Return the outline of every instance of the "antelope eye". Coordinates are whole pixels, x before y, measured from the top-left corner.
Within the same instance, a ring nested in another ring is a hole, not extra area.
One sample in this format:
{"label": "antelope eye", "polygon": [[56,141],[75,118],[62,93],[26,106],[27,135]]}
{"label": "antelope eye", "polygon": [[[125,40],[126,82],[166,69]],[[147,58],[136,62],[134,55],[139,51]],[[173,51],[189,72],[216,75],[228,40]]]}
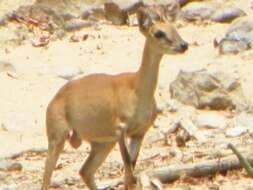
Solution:
{"label": "antelope eye", "polygon": [[154,35],[156,38],[162,38],[166,37],[166,35],[163,31],[159,30],[155,32]]}

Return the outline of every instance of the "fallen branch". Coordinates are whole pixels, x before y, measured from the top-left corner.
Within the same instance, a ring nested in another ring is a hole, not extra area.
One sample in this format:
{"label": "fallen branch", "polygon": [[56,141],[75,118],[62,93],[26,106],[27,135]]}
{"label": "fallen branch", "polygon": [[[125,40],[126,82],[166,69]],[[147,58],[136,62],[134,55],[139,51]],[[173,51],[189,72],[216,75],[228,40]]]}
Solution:
{"label": "fallen branch", "polygon": [[[151,171],[147,171],[143,172],[138,175],[138,181],[137,185],[138,189],[142,190],[151,188],[151,186],[154,187],[154,180],[157,179],[163,183],[167,183],[172,182],[181,178],[182,177],[203,177],[213,175],[217,173],[223,173],[227,171],[237,169],[242,167],[239,160],[233,156],[231,156],[218,160],[202,161],[202,162],[184,165],[175,165],[167,167],[159,168]],[[123,180],[118,178],[103,184],[102,186],[107,188],[116,186],[124,182]],[[245,156],[249,163],[253,165],[253,154],[248,154],[250,155]],[[162,189],[162,187],[158,187],[155,183],[155,189]]]}
{"label": "fallen branch", "polygon": [[[229,170],[237,169],[241,167],[241,165],[237,158],[231,157],[230,157],[219,160],[203,161],[203,162],[184,165],[176,165],[168,167],[160,168],[150,172],[149,176],[159,179],[161,182],[166,183],[174,181],[178,179],[182,176],[195,177],[200,177],[213,175],[219,172],[225,172]],[[247,160],[248,160],[250,164],[253,164],[253,154],[251,154],[247,156]]]}
{"label": "fallen branch", "polygon": [[45,148],[34,148],[32,149],[24,150],[17,153],[15,153],[7,157],[4,158],[11,159],[16,159],[23,156],[25,154],[30,153],[41,154],[47,152],[47,149]]}
{"label": "fallen branch", "polygon": [[250,177],[253,178],[253,170],[250,163],[249,163],[247,159],[245,159],[243,155],[237,150],[233,144],[229,143],[228,145],[228,149],[229,147],[237,157],[239,160],[242,166],[243,166]]}

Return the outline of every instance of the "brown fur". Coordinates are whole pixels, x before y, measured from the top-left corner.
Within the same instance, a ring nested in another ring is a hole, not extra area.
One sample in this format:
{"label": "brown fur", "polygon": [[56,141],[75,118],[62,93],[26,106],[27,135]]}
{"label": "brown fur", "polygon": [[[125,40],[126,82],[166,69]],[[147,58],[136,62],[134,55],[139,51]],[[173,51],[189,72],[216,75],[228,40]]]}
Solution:
{"label": "brown fur", "polygon": [[[150,13],[146,10],[141,9],[138,14],[139,23],[141,32],[145,35],[146,39],[143,55],[142,63],[138,72],[128,73],[124,73],[117,75],[95,74],[89,75],[79,79],[71,81],[64,86],[56,95],[48,106],[46,118],[48,142],[48,153],[43,182],[42,190],[48,190],[51,176],[59,155],[62,150],[67,139],[74,148],[78,148],[84,140],[90,143],[91,147],[91,151],[89,156],[80,171],[80,175],[90,190],[98,190],[94,180],[94,175],[96,170],[103,162],[113,147],[118,141],[125,168],[125,181],[126,189],[133,189],[134,178],[133,171],[140,149],[143,137],[152,124],[156,117],[157,111],[154,95],[157,84],[159,69],[159,64],[163,54],[173,54],[183,52],[187,49],[187,43],[183,41],[176,31],[170,24],[161,22],[153,19]],[[125,138],[130,138],[130,144],[126,145]],[[157,34],[158,31],[162,32],[162,37]]]}

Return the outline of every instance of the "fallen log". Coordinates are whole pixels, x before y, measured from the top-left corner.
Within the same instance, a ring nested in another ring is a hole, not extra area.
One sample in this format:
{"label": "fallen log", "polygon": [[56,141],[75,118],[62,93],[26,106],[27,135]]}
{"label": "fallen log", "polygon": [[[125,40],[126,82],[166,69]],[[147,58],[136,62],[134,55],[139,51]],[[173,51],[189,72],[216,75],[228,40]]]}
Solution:
{"label": "fallen log", "polygon": [[[152,178],[156,178],[160,180],[162,183],[166,183],[174,181],[178,179],[182,176],[189,177],[200,177],[213,175],[217,173],[223,173],[229,170],[231,170],[241,168],[241,166],[240,162],[237,158],[233,156],[232,158],[231,156],[226,158],[218,160],[203,161],[199,163],[196,163],[184,165],[175,165],[167,167],[156,169],[150,172],[149,176]],[[253,164],[253,154],[249,154],[251,155],[246,156],[246,158],[251,165]]]}
{"label": "fallen log", "polygon": [[[239,160],[234,156],[231,156],[217,160],[203,161],[202,162],[183,165],[174,165],[166,167],[159,168],[154,170],[142,172],[143,173],[138,174],[137,186],[139,190],[148,189],[157,185],[154,184],[154,180],[158,179],[161,183],[169,183],[179,179],[182,177],[202,177],[209,176],[213,175],[217,173],[223,173],[227,171],[241,168],[242,166]],[[107,188],[116,186],[123,183],[123,179],[118,178],[103,184],[102,187]],[[247,161],[253,166],[253,153],[246,156]],[[162,189],[162,187],[155,187],[155,189]]]}

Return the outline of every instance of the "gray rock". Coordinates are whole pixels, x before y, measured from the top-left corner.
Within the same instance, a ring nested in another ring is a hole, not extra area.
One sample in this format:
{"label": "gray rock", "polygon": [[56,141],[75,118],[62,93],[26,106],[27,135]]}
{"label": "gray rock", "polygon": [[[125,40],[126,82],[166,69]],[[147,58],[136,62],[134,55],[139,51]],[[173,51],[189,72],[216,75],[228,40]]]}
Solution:
{"label": "gray rock", "polygon": [[2,159],[4,160],[0,160],[0,172],[1,170],[6,171],[21,171],[23,167],[21,163],[20,165],[20,163],[6,160]]}
{"label": "gray rock", "polygon": [[62,13],[60,16],[66,21],[73,20],[71,19],[76,19],[77,17],[71,13],[65,12],[67,13]]}
{"label": "gray rock", "polygon": [[94,6],[96,7],[91,7],[85,10],[81,13],[80,18],[86,20],[93,20],[97,21],[98,20],[105,19],[105,11],[104,7],[98,6]]}
{"label": "gray rock", "polygon": [[194,123],[189,119],[185,119],[185,118],[180,121],[180,127],[189,133],[190,136],[194,138],[199,142],[197,143],[202,143],[206,142],[207,138],[207,135],[201,131],[199,130],[198,129]]}
{"label": "gray rock", "polygon": [[164,101],[162,101],[161,105],[158,106],[162,112],[169,112],[173,113],[178,111],[181,106],[180,102],[177,101],[173,99],[172,100]]}
{"label": "gray rock", "polygon": [[[221,2],[217,1],[201,1],[199,2],[192,2],[188,4],[182,8],[182,13],[183,18],[189,21],[206,20],[210,20],[216,22],[230,22],[239,17],[247,15],[246,14],[246,13],[240,9],[236,7],[228,6],[225,4]],[[180,3],[188,3],[184,1]]]}
{"label": "gray rock", "polygon": [[82,74],[82,72],[79,67],[70,65],[60,65],[62,66],[58,66],[56,69],[56,75],[59,77],[63,78],[67,80],[69,80],[77,76],[78,75]]}
{"label": "gray rock", "polygon": [[68,31],[68,32],[80,30],[83,28],[95,26],[96,24],[95,22],[89,21],[75,20],[71,20],[65,24],[64,25],[64,30]]}
{"label": "gray rock", "polygon": [[176,0],[165,0],[167,1],[161,0],[157,0],[153,1],[147,1],[145,2],[145,6],[150,8],[155,11],[158,12],[162,19],[168,21],[175,21],[181,11],[180,9],[180,5],[178,1]]}
{"label": "gray rock", "polygon": [[231,128],[226,130],[226,136],[229,137],[237,137],[242,135],[246,133],[247,131],[247,129],[243,127],[233,127],[235,128]]}
{"label": "gray rock", "polygon": [[184,130],[185,131],[180,131],[179,134],[176,135],[176,140],[175,138],[177,145],[177,146],[182,147],[186,146],[186,142],[190,140],[191,136],[188,132]]}
{"label": "gray rock", "polygon": [[240,9],[236,7],[226,7],[219,9],[211,16],[211,20],[215,22],[230,22],[239,17],[247,15],[246,14],[246,13]]}
{"label": "gray rock", "polygon": [[224,73],[209,73],[205,71],[196,71],[190,72],[180,71],[178,75],[174,81],[170,85],[170,90],[171,98],[175,99],[187,105],[190,105],[200,109],[207,108],[215,110],[234,109],[244,109],[246,105],[246,101],[240,84],[237,79]]}
{"label": "gray rock", "polygon": [[206,112],[198,114],[197,119],[197,126],[201,128],[209,128],[213,129],[220,128],[220,129],[225,128],[227,124],[227,120],[226,117],[218,113],[210,112]]}
{"label": "gray rock", "polygon": [[252,47],[250,45],[247,41],[241,40],[234,40],[224,39],[220,42],[219,47],[219,53],[222,54],[237,54],[243,51],[248,50]]}
{"label": "gray rock", "polygon": [[216,10],[217,8],[217,4],[208,2],[192,2],[183,7],[182,12],[182,14],[183,18],[189,21],[204,20],[208,20],[211,16]]}
{"label": "gray rock", "polygon": [[226,33],[226,36],[229,35],[234,32],[237,33],[237,32],[246,33],[251,32],[253,29],[253,19],[252,21],[251,17],[243,17],[241,18],[240,18],[232,22]]}
{"label": "gray rock", "polygon": [[127,24],[128,19],[128,15],[129,15],[136,12],[139,7],[143,6],[143,2],[140,0],[123,0],[117,1],[114,0],[107,2],[104,4],[105,14],[106,19],[110,21],[114,24],[116,25],[120,25]]}
{"label": "gray rock", "polygon": [[252,48],[253,42],[253,22],[251,17],[242,17],[232,22],[226,33],[224,38],[222,38],[218,44],[220,54],[231,54],[231,53],[235,54]]}

